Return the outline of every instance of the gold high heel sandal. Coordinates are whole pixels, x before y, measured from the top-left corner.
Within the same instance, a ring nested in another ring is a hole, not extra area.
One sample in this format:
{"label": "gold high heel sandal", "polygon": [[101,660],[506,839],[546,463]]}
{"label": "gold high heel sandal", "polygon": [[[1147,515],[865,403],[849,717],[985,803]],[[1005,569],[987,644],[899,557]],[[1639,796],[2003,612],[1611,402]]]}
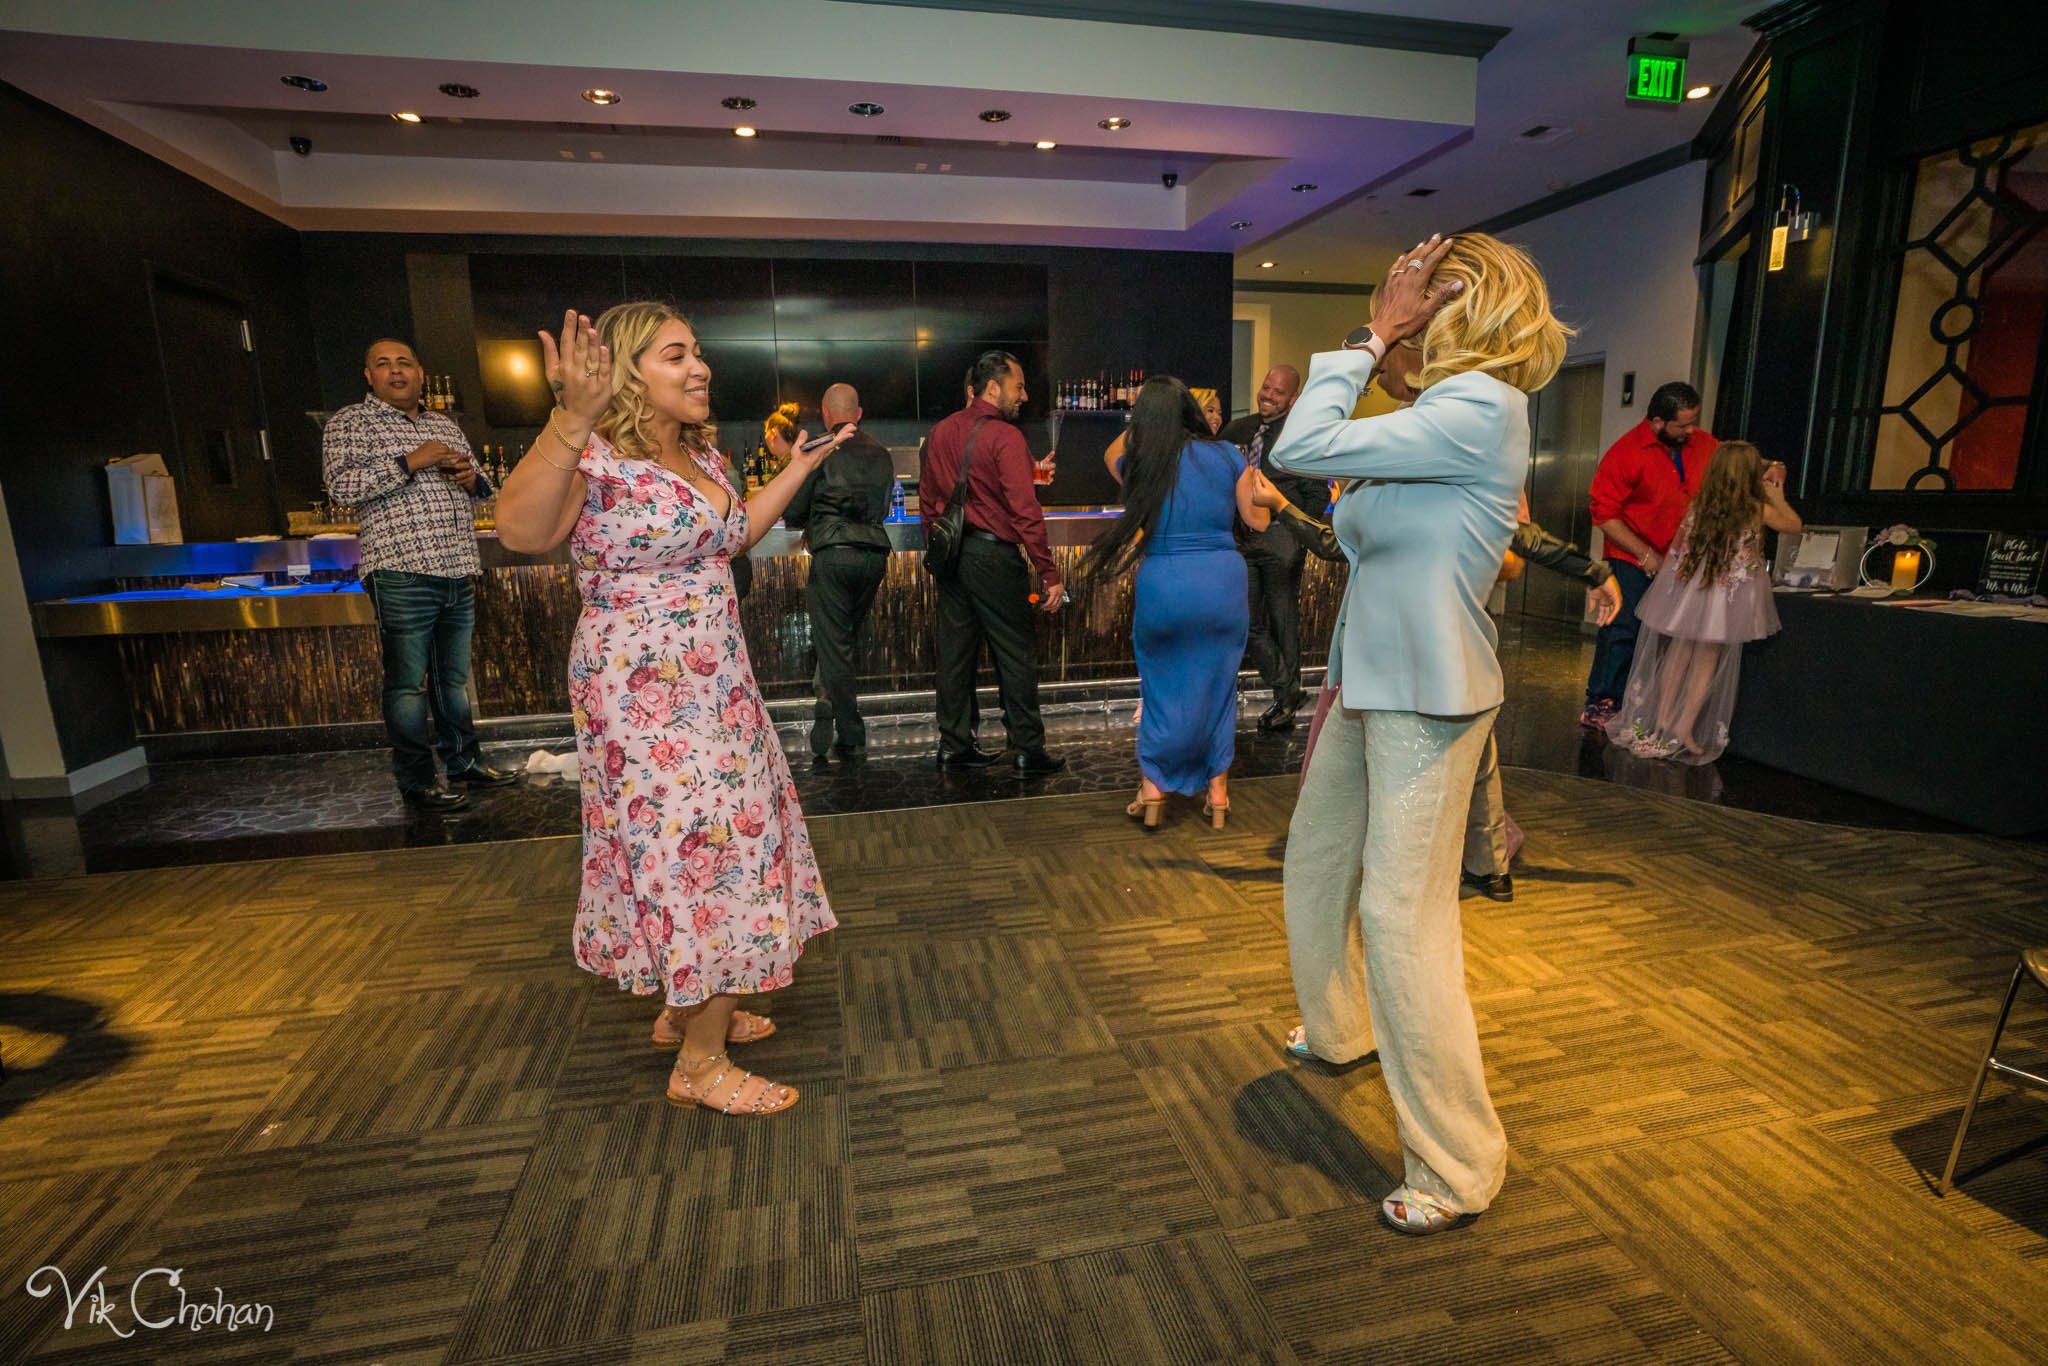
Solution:
{"label": "gold high heel sandal", "polygon": [[1147,799],[1141,786],[1135,800],[1126,807],[1126,814],[1134,818],[1142,818],[1143,825],[1149,829],[1155,829],[1159,826],[1163,795]]}
{"label": "gold high heel sandal", "polygon": [[1219,803],[1205,797],[1203,809],[1205,815],[1209,817],[1213,830],[1223,830],[1226,825],[1226,819],[1230,804],[1227,798]]}

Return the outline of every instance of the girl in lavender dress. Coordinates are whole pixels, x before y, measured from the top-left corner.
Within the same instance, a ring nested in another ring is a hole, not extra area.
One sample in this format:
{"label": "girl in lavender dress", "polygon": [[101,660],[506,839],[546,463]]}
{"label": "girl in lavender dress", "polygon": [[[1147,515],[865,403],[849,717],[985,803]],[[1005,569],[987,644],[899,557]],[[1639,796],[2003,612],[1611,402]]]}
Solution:
{"label": "girl in lavender dress", "polygon": [[653,1026],[653,1044],[678,1051],[666,1094],[672,1104],[759,1116],[789,1108],[797,1094],[734,1066],[726,1047],[765,1038],[775,1026],[737,1008],[739,996],[788,986],[805,941],[834,925],[786,761],[766,714],[741,634],[731,566],[776,520],[806,477],[838,443],[794,454],[783,471],[745,502],[727,481],[709,420],[709,365],[688,323],[665,304],[640,301],[612,307],[595,322],[573,311],[564,317],[561,345],[542,332],[547,375],[558,399],[544,432],[500,490],[497,531],[507,548],[532,554],[568,541],[585,603],[570,652],[569,691],[582,777],[583,878],[572,942],[577,964],[638,994],[661,994],[667,1005]]}
{"label": "girl in lavender dress", "polygon": [[1763,547],[1762,531],[1797,532],[1803,523],[1783,498],[1784,467],[1774,461],[1766,465],[1754,444],[1729,440],[1718,447],[1658,575],[1636,609],[1642,628],[1621,709],[1606,728],[1609,739],[1638,756],[1694,764],[1710,763],[1724,751],[1738,686],[1743,643],[1775,633],[1779,628]]}

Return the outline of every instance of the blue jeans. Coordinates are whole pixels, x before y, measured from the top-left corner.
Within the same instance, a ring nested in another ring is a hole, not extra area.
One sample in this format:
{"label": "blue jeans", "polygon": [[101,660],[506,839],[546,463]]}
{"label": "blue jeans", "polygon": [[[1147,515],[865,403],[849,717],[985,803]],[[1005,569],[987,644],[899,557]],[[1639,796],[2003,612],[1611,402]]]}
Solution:
{"label": "blue jeans", "polygon": [[[481,766],[467,689],[476,605],[471,580],[380,569],[363,576],[378,617],[383,657],[382,709],[391,745],[394,776],[402,792],[436,787],[434,755],[437,750],[450,776]],[[429,717],[434,724],[429,742]]]}
{"label": "blue jeans", "polygon": [[1599,629],[1586,692],[1586,701],[1607,700],[1618,705],[1626,686],[1632,664],[1639,627],[1636,609],[1650,582],[1649,576],[1634,562],[1609,557],[1606,562],[1613,571],[1622,599],[1622,606],[1613,621]]}

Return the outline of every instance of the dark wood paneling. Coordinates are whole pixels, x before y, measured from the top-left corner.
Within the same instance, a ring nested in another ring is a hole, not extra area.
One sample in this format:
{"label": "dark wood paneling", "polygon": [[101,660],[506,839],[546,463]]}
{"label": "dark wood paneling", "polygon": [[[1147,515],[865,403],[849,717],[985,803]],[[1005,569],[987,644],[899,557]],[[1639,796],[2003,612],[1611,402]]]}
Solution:
{"label": "dark wood paneling", "polygon": [[[298,234],[152,158],[14,89],[0,87],[0,291],[11,325],[0,329],[0,389],[15,438],[0,471],[28,595],[33,600],[91,591],[110,582],[110,523],[103,467],[110,458],[176,449],[147,291],[152,264],[248,301],[280,484],[295,488],[318,466],[317,432],[299,413],[317,405]],[[112,649],[83,647],[43,651],[67,766],[78,767],[124,750],[135,742]],[[271,531],[266,519],[243,533]]]}

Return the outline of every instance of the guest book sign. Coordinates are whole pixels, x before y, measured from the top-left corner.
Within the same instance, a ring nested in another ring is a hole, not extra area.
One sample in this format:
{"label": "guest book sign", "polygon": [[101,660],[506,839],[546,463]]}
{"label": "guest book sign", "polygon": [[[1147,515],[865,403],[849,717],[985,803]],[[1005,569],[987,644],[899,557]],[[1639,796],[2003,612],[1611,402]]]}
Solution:
{"label": "guest book sign", "polygon": [[2039,537],[2008,533],[1994,533],[1989,540],[1981,587],[1983,593],[2010,596],[2026,596],[2038,591],[2043,574],[2044,551],[2048,551],[2048,543]]}

